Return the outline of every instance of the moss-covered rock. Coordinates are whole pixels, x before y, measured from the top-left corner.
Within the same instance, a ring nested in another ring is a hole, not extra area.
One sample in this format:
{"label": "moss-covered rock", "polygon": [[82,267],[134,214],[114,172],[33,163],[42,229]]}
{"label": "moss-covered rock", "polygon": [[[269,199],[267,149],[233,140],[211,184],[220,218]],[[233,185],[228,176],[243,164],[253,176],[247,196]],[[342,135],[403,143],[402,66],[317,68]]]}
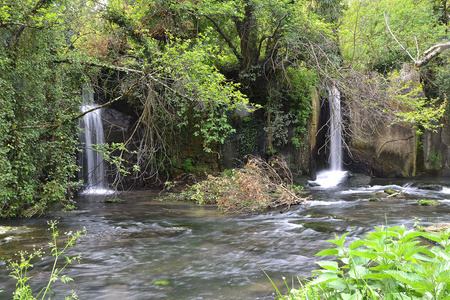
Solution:
{"label": "moss-covered rock", "polygon": [[113,199],[108,199],[104,202],[109,203],[120,203],[124,201],[125,200],[123,200],[119,198],[111,198]]}
{"label": "moss-covered rock", "polygon": [[397,193],[398,192],[390,188],[388,188],[384,190],[384,194],[385,193],[389,195],[393,195]]}
{"label": "moss-covered rock", "polygon": [[438,206],[442,204],[438,201],[429,199],[422,199],[418,201],[417,204],[421,206]]}
{"label": "moss-covered rock", "polygon": [[381,199],[377,197],[372,197],[367,200],[370,202],[377,202],[381,201]]}

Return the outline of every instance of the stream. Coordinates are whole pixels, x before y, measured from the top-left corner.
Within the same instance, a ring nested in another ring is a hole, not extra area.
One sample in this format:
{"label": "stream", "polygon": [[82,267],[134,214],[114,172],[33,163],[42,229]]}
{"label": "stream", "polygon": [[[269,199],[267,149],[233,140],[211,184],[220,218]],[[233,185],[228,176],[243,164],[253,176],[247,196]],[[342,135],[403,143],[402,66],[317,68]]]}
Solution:
{"label": "stream", "polygon": [[[331,188],[311,187],[305,189],[305,194],[314,197],[306,206],[294,206],[289,209],[273,210],[258,214],[232,215],[221,215],[214,206],[201,206],[185,202],[158,202],[158,193],[150,191],[139,191],[124,193],[119,197],[125,201],[118,203],[105,203],[105,196],[85,195],[77,199],[78,210],[66,213],[56,212],[46,218],[17,220],[1,220],[0,226],[13,226],[11,230],[0,233],[0,257],[9,258],[20,249],[30,249],[32,245],[45,248],[49,241],[48,220],[58,220],[60,232],[81,230],[84,226],[87,232],[69,252],[74,255],[82,252],[82,261],[68,267],[64,272],[75,281],[64,284],[58,282],[53,288],[53,299],[63,299],[73,288],[81,299],[143,299],[275,299],[275,291],[262,269],[268,274],[278,287],[283,287],[282,277],[298,286],[296,276],[307,277],[316,266],[314,254],[333,245],[323,241],[351,230],[348,241],[363,236],[375,226],[386,224],[392,226],[404,224],[410,228],[419,218],[422,226],[443,222],[450,222],[450,179],[423,178],[412,181],[393,179],[373,179],[362,176],[352,176],[340,187]],[[34,267],[29,273],[31,286],[36,289],[44,283],[52,267],[52,261],[48,254],[44,259],[35,262]],[[8,276],[9,272],[4,261],[0,265],[0,299],[12,299],[11,293],[15,288],[15,281]],[[417,200],[424,198],[438,200],[443,204],[436,207],[416,205]],[[438,184],[444,187],[439,191],[419,189],[419,183]],[[387,198],[381,194],[387,188],[403,192],[400,196]],[[367,201],[373,197],[380,197],[382,201]]]}

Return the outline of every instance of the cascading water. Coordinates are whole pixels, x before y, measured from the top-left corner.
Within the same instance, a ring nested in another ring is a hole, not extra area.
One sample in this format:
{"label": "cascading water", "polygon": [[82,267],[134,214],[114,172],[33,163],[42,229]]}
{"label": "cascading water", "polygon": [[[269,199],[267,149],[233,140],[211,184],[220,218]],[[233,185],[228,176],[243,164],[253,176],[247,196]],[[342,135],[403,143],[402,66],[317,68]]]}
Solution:
{"label": "cascading water", "polygon": [[330,167],[331,171],[342,171],[342,142],[341,138],[342,134],[341,123],[340,95],[339,90],[334,86],[329,91],[330,121]]}
{"label": "cascading water", "polygon": [[[81,137],[81,141],[84,145],[83,159],[81,160],[82,164],[82,173],[85,180],[86,186],[83,193],[90,194],[106,194],[111,192],[107,189],[107,185],[105,179],[105,169],[102,155],[98,152],[93,150],[93,145],[105,143],[102,121],[101,114],[102,112],[100,108],[83,115],[83,119],[80,123],[80,127],[83,129],[83,133]],[[82,93],[83,97],[83,104],[81,108],[81,112],[87,112],[98,106],[93,102],[94,96],[92,88],[84,85]]]}
{"label": "cascading water", "polygon": [[315,183],[325,188],[337,186],[346,176],[347,172],[342,170],[342,134],[341,119],[340,96],[339,90],[334,86],[328,89],[329,96],[330,118],[329,146],[330,152],[329,161],[330,159],[330,169],[318,173]]}

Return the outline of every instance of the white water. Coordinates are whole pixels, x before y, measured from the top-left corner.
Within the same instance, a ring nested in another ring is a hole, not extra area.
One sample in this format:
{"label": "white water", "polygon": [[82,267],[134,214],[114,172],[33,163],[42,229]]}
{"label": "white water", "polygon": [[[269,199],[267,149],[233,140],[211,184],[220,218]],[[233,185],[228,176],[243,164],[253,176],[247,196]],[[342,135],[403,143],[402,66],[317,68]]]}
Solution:
{"label": "white water", "polygon": [[340,97],[340,92],[334,85],[329,91],[330,118],[330,168],[331,171],[342,171],[342,135],[341,120]]}
{"label": "white water", "polygon": [[346,178],[347,172],[342,170],[342,134],[341,119],[340,96],[339,90],[334,86],[328,89],[329,95],[330,119],[329,143],[330,154],[329,158],[330,162],[330,169],[318,173],[315,183],[324,188],[336,187]]}
{"label": "white water", "polygon": [[[84,115],[83,119],[80,125],[83,129],[82,141],[84,142],[84,149],[82,162],[83,172],[82,171],[84,179],[85,177],[86,187],[83,192],[85,194],[108,194],[113,192],[108,189],[105,179],[105,171],[103,157],[99,152],[93,150],[92,145],[102,144],[105,143],[102,121],[101,115],[102,111],[101,109],[97,109]],[[92,89],[89,87],[83,87],[83,104],[81,108],[82,113],[97,107],[93,102],[94,96]]]}

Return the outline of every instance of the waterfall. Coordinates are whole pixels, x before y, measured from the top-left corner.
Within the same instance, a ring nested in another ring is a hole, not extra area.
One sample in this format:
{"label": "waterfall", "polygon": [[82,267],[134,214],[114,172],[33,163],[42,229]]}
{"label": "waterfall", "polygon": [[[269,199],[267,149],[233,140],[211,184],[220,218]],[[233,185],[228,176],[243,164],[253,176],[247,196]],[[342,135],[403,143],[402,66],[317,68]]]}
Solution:
{"label": "waterfall", "polygon": [[347,172],[342,170],[342,133],[341,118],[340,95],[339,91],[334,85],[330,88],[328,88],[329,98],[330,117],[329,144],[330,153],[329,157],[330,165],[330,169],[318,173],[317,178],[314,184],[326,188],[335,187],[341,183],[345,179]]}
{"label": "waterfall", "polygon": [[[97,109],[84,115],[82,120],[80,122],[80,126],[83,130],[81,137],[81,141],[84,145],[83,159],[81,159],[83,179],[85,180],[86,186],[83,193],[90,194],[104,194],[109,193],[105,179],[105,171],[103,158],[101,154],[96,151],[93,151],[92,145],[105,143],[102,121],[101,114],[103,109]],[[82,113],[88,111],[98,106],[93,102],[94,96],[93,89],[89,86],[83,86],[82,94],[83,98],[83,103],[81,109]]]}
{"label": "waterfall", "polygon": [[330,122],[330,167],[331,171],[342,171],[342,137],[341,118],[340,97],[340,93],[338,89],[334,86],[327,91],[329,91]]}

